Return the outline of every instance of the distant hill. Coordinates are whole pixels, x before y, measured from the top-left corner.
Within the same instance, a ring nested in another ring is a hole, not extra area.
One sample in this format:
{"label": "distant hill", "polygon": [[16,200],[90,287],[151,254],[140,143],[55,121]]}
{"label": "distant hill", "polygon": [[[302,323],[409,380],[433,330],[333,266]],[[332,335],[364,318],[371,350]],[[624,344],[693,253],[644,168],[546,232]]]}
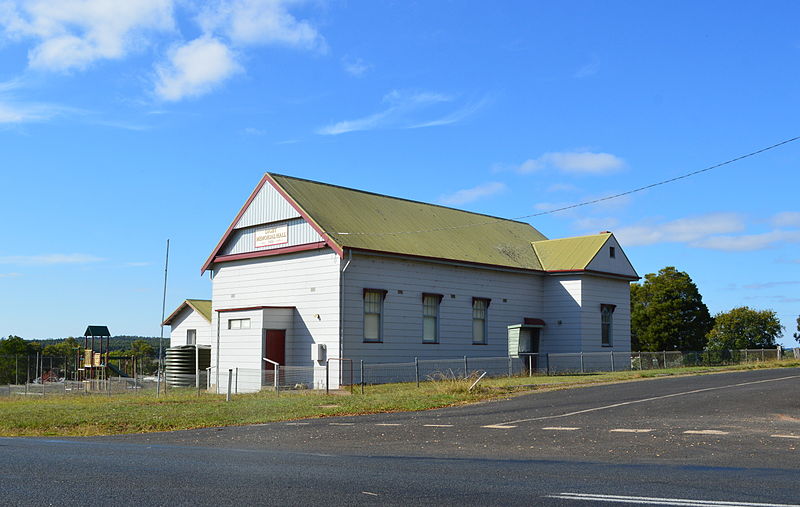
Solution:
{"label": "distant hill", "polygon": [[[154,337],[132,336],[126,335],[110,336],[109,343],[109,351],[126,350],[130,350],[132,341],[143,340],[147,342],[157,351],[159,344],[159,337]],[[40,344],[44,347],[64,341],[67,338],[57,338],[57,339],[31,340],[27,341],[34,341]],[[169,345],[169,337],[164,337],[163,346],[166,349]],[[82,345],[85,337],[73,337]],[[97,344],[99,339],[97,337],[94,342]]]}

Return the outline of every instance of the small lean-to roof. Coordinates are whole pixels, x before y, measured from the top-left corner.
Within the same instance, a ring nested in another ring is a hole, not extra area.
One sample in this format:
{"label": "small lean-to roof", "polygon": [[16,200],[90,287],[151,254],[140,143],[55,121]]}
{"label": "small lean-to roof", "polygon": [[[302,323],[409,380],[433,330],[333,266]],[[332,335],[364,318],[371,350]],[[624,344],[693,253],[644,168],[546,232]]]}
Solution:
{"label": "small lean-to roof", "polygon": [[210,324],[212,316],[212,302],[209,300],[187,299],[179,305],[177,309],[164,320],[163,325],[171,325],[172,321],[186,308],[191,308],[205,318]]}
{"label": "small lean-to roof", "polygon": [[267,174],[268,178],[322,231],[339,247],[532,270],[542,270],[542,267],[530,244],[547,239],[529,224],[455,209],[276,174]]}
{"label": "small lean-to roof", "polygon": [[611,236],[611,233],[601,233],[596,235],[537,241],[532,243],[533,248],[544,269],[548,271],[561,271],[584,270],[595,257]]}

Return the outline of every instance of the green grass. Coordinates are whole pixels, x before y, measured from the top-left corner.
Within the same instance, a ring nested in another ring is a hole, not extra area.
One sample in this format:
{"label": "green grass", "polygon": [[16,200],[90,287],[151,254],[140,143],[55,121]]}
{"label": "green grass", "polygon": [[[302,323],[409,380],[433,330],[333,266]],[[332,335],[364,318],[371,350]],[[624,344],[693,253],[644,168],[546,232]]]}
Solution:
{"label": "green grass", "polygon": [[423,383],[419,389],[412,383],[367,386],[365,394],[338,393],[327,395],[323,392],[305,391],[273,393],[269,392],[236,395],[231,402],[226,402],[224,395],[206,394],[199,395],[193,390],[171,390],[168,395],[156,398],[152,395],[123,395],[55,396],[35,399],[16,397],[0,399],[0,436],[82,436],[148,432],[272,422],[305,418],[401,411],[414,411],[455,405],[508,396],[521,392],[578,387],[592,384],[625,381],[667,375],[682,375],[770,367],[800,366],[799,360],[724,367],[704,367],[562,376],[524,376],[483,380],[474,391],[467,391],[471,381],[448,378]]}

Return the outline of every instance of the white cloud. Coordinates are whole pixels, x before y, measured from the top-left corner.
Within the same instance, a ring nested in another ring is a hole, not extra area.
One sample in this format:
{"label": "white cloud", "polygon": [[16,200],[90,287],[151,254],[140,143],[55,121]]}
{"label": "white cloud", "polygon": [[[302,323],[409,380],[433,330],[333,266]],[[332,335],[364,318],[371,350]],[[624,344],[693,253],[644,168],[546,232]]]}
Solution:
{"label": "white cloud", "polygon": [[579,230],[584,231],[597,232],[601,231],[612,230],[619,224],[619,220],[615,218],[607,217],[602,218],[598,217],[588,217],[579,219],[574,222],[574,226]]}
{"label": "white cloud", "polygon": [[0,278],[14,278],[22,276],[20,273],[10,272],[12,273],[0,273]]}
{"label": "white cloud", "polygon": [[231,40],[233,44],[243,46],[247,45],[278,44],[303,49],[325,51],[327,47],[324,39],[312,25],[306,21],[300,21],[288,12],[287,7],[301,2],[290,0],[229,0],[213,2],[201,12],[197,19],[202,28],[209,34],[222,34]]}
{"label": "white cloud", "polygon": [[583,151],[572,151],[570,152],[548,152],[535,159],[529,159],[513,169],[519,173],[526,174],[546,169],[553,168],[565,173],[584,174],[606,174],[618,171],[626,166],[624,160],[610,153]]}
{"label": "white cloud", "polygon": [[27,265],[46,265],[69,264],[82,264],[100,262],[106,259],[86,254],[42,254],[44,255],[24,256],[4,256],[0,257],[0,264]]}
{"label": "white cloud", "polygon": [[140,261],[138,262],[129,262],[125,263],[125,266],[130,267],[144,267],[149,266],[153,263],[149,262]]}
{"label": "white cloud", "polygon": [[734,236],[714,236],[692,243],[691,246],[710,249],[728,251],[749,251],[760,250],[774,247],[782,243],[800,243],[800,231],[776,230],[764,233]]}
{"label": "white cloud", "polygon": [[800,212],[782,212],[774,215],[771,219],[771,223],[776,227],[800,227]]}
{"label": "white cloud", "polygon": [[383,97],[383,102],[389,104],[386,108],[380,111],[358,119],[340,121],[317,129],[316,133],[322,135],[338,135],[351,132],[391,128],[419,128],[448,125],[461,121],[475,112],[485,104],[485,100],[467,104],[455,110],[444,114],[433,120],[419,120],[419,116],[432,114],[430,110],[434,109],[441,104],[453,102],[454,98],[444,94],[425,92],[416,92],[412,93],[394,90]]}
{"label": "white cloud", "polygon": [[0,24],[6,37],[13,40],[34,39],[38,43],[29,51],[28,60],[30,68],[52,71],[65,71],[85,68],[98,60],[123,58],[129,53],[147,45],[146,34],[153,31],[160,32],[173,30],[173,0],[110,1],[106,0],[60,0],[56,2],[48,0],[10,0],[0,4]]}
{"label": "white cloud", "polygon": [[467,189],[463,189],[450,194],[439,197],[438,201],[443,204],[450,205],[461,205],[473,202],[477,200],[504,192],[508,188],[503,182],[489,182]]}
{"label": "white cloud", "polygon": [[372,67],[363,60],[364,59],[358,58],[353,58],[348,56],[342,57],[342,64],[345,71],[349,74],[355,77],[361,77]]}
{"label": "white cloud", "polygon": [[600,68],[600,64],[599,60],[594,56],[591,61],[584,65],[579,68],[574,74],[574,78],[583,78],[590,77],[597,74]]}
{"label": "white cloud", "polygon": [[236,73],[242,70],[231,50],[217,39],[209,37],[202,37],[172,49],[170,53],[168,62],[156,67],[157,81],[154,88],[157,96],[164,100],[171,101],[176,101],[189,97],[195,97],[207,93]]}
{"label": "white cloud", "polygon": [[647,222],[618,229],[614,233],[624,245],[629,246],[650,245],[660,243],[676,242],[681,243],[692,243],[692,246],[699,246],[698,242],[715,234],[724,234],[742,231],[744,227],[744,221],[740,215],[733,213],[713,213],[694,217],[684,218],[662,223]]}

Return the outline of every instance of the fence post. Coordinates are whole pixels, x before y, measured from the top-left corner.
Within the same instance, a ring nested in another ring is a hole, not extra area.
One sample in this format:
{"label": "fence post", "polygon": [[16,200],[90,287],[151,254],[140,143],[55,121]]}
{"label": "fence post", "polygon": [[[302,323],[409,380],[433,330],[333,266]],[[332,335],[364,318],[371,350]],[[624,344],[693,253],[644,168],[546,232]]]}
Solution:
{"label": "fence post", "polygon": [[643,368],[642,363],[641,352],[640,350],[638,354],[639,362],[639,370],[641,371]]}
{"label": "fence post", "polygon": [[465,380],[468,376],[468,360],[466,354],[464,357],[464,370]]}
{"label": "fence post", "polygon": [[532,377],[532,361],[533,355],[529,355],[528,357],[529,367],[529,377]]}
{"label": "fence post", "polygon": [[665,368],[667,367],[666,350],[664,350],[663,353],[663,367]]}
{"label": "fence post", "polygon": [[364,363],[363,359],[361,360],[360,361],[360,373],[361,393],[363,396],[364,392],[364,386],[365,388],[364,379]]}
{"label": "fence post", "polygon": [[782,358],[782,346],[778,345],[776,351],[776,358],[779,362]]}
{"label": "fence post", "polygon": [[580,355],[580,373],[584,374],[584,364],[583,353],[581,350]]}
{"label": "fence post", "polygon": [[513,373],[513,368],[512,357],[510,356],[508,356],[508,376],[511,377],[512,377]]}
{"label": "fence post", "polygon": [[550,373],[550,366],[549,357],[549,353],[546,353],[547,370],[547,374],[549,377]]}
{"label": "fence post", "polygon": [[418,389],[420,386],[419,370],[419,366],[418,357],[415,357],[415,375],[416,385]]}
{"label": "fence post", "polygon": [[280,385],[279,379],[280,373],[280,365],[276,363],[275,368],[275,389],[276,395],[279,395]]}
{"label": "fence post", "polygon": [[614,356],[614,352],[612,351],[610,352],[611,366],[611,371],[613,372],[615,371]]}
{"label": "fence post", "polygon": [[326,388],[325,386],[326,391],[326,395],[329,394],[329,360],[326,359],[326,377],[325,382]]}
{"label": "fence post", "polygon": [[232,380],[233,374],[233,369],[229,369],[228,382],[227,388],[226,401],[230,401],[231,397]]}
{"label": "fence post", "polygon": [[762,346],[761,353],[761,360],[763,363],[764,359],[764,349]]}
{"label": "fence post", "polygon": [[744,350],[744,362],[747,363],[748,361],[748,352],[746,348]]}

